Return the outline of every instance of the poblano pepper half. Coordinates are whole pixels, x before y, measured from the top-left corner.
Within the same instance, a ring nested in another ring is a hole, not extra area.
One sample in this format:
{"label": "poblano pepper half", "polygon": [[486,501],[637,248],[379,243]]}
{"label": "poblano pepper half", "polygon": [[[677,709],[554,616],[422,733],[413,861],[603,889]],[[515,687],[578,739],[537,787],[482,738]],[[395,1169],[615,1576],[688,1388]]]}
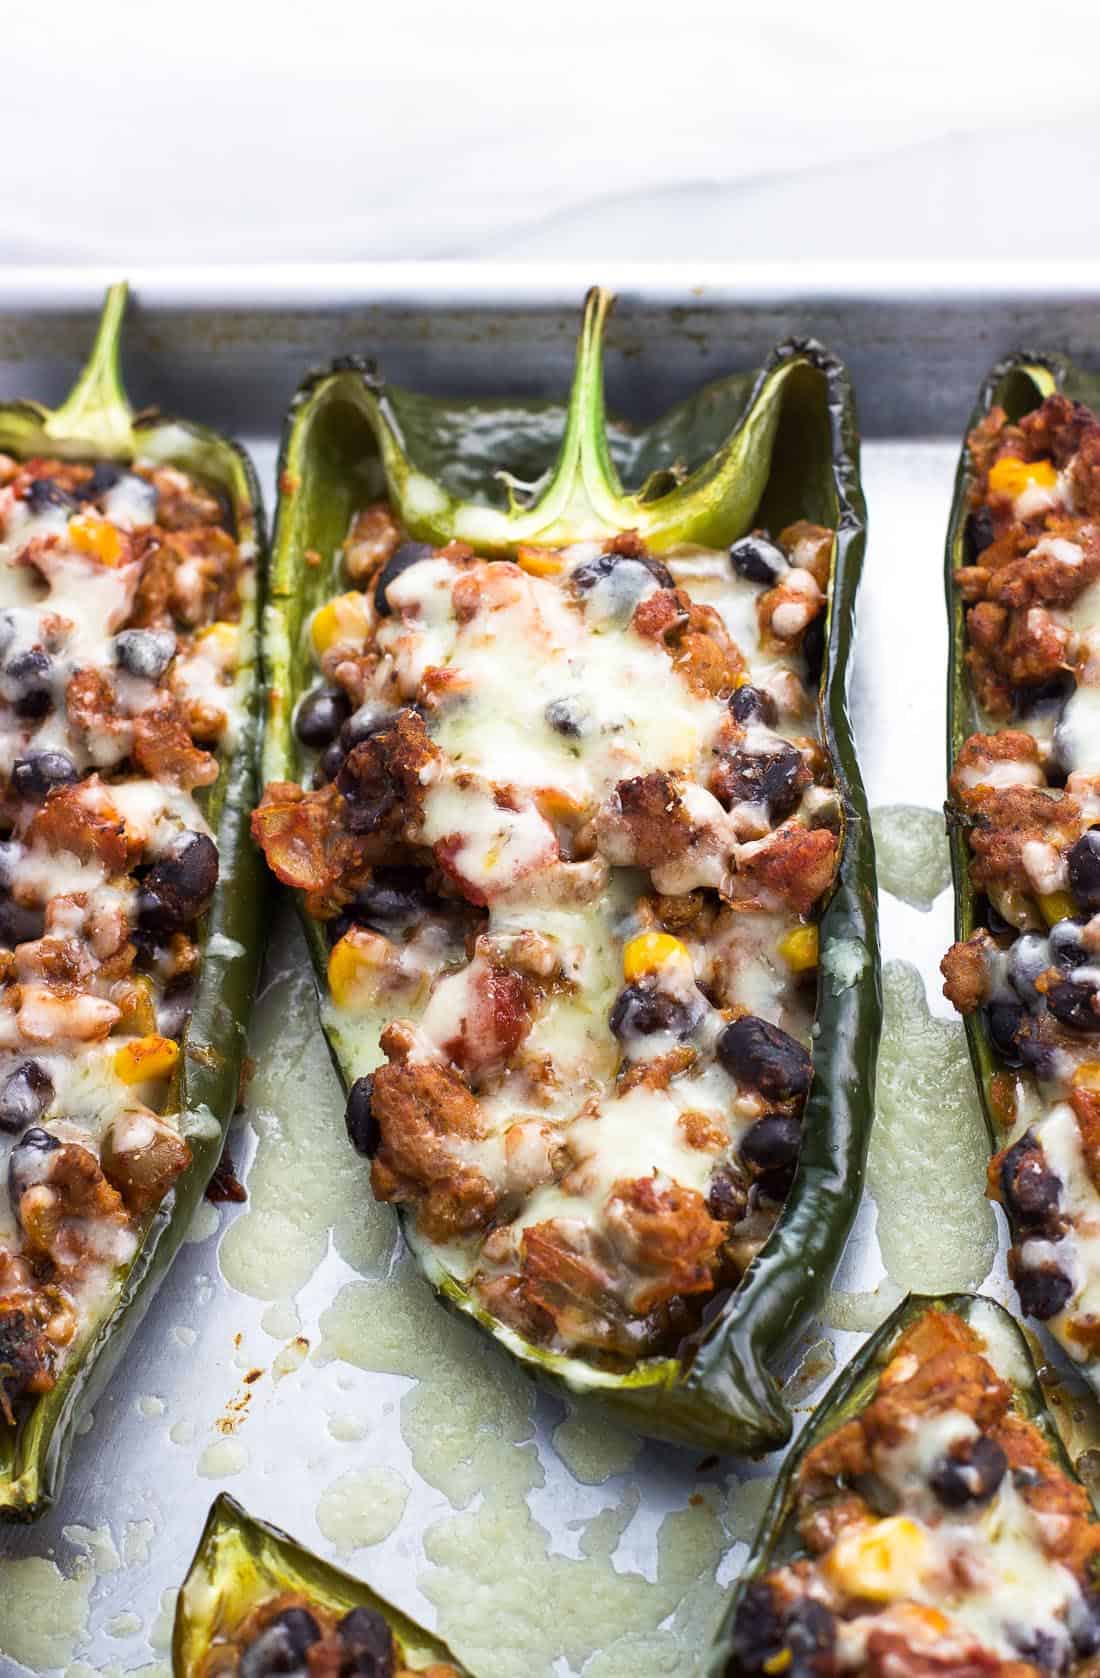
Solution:
{"label": "poblano pepper half", "polygon": [[947,746],[949,772],[954,771],[948,813],[958,942],[943,962],[947,993],[964,1013],[968,1044],[992,1146],[990,1191],[1004,1206],[1015,1236],[1008,1262],[1024,1311],[1040,1319],[1100,1392],[1100,1308],[1087,1251],[1096,1214],[1087,1136],[1100,1115],[1095,963],[1085,930],[1100,900],[1089,878],[1097,852],[1093,790],[1099,759],[1093,645],[1100,623],[1091,543],[1095,515],[1089,474],[1100,431],[1100,378],[1059,356],[1019,353],[996,364],[981,387],[959,463],[946,541],[945,577],[950,633]]}
{"label": "poblano pepper half", "polygon": [[[865,531],[854,407],[846,372],[833,356],[812,341],[781,345],[760,372],[720,380],[640,431],[606,416],[601,351],[610,296],[595,290],[587,301],[569,406],[516,400],[456,401],[424,397],[384,385],[365,365],[345,361],[307,381],[294,401],[284,432],[271,596],[264,628],[270,687],[264,762],[266,782],[301,782],[309,769],[294,728],[295,707],[314,679],[308,632],[311,616],[338,591],[341,548],[355,513],[384,494],[408,536],[434,546],[464,541],[491,558],[545,550],[632,534],[655,557],[686,543],[722,549],[757,525],[775,531],[803,519],[834,530],[818,704],[820,734],[831,759],[843,840],[836,878],[821,915],[813,1073],[794,1183],[770,1234],[731,1296],[716,1300],[671,1356],[644,1357],[624,1372],[539,1346],[499,1321],[412,1238],[421,1264],[446,1303],[470,1317],[536,1373],[575,1393],[594,1394],[624,1422],[655,1436],[726,1450],[770,1449],[787,1439],[792,1425],[774,1374],[775,1358],[821,1295],[843,1246],[859,1197],[872,1108],[880,1009],[873,850],[847,707],[847,676]],[[330,1008],[324,1019],[335,1061],[348,1086],[370,1068]],[[324,926],[306,914],[305,927],[324,996],[327,950]]]}
{"label": "poblano pepper half", "polygon": [[[127,293],[122,283],[110,289],[91,356],[68,400],[54,412],[28,400],[0,406],[0,453],[21,461],[37,457],[97,465],[100,476],[89,488],[118,479],[118,469],[136,461],[186,472],[218,500],[230,523],[245,565],[235,643],[237,737],[218,754],[218,778],[195,794],[218,851],[217,884],[194,933],[201,962],[176,1051],[163,1037],[145,1037],[144,1045],[167,1045],[173,1067],[164,1106],[179,1113],[179,1128],[190,1149],[190,1162],[158,1205],[139,1219],[137,1249],[116,1269],[102,1309],[96,1309],[85,1337],[69,1348],[54,1386],[39,1397],[19,1399],[13,1426],[0,1419],[0,1517],[31,1519],[57,1497],[69,1451],[81,1421],[115,1371],[184,1237],[219,1160],[238,1097],[247,1023],[258,968],[265,875],[249,838],[248,820],[256,795],[259,720],[259,624],[264,532],[260,493],[250,461],[238,446],[208,428],[151,412],[132,413],[119,373],[120,340]],[[74,518],[88,552],[98,543],[104,566],[116,564],[118,555],[102,546],[110,537],[110,522],[93,514],[76,514]],[[52,501],[64,512],[66,497],[44,482],[43,506]],[[99,620],[103,604],[91,604],[90,615]],[[127,1074],[140,1088],[140,1067]]]}
{"label": "poblano pepper half", "polygon": [[[1029,1663],[1027,1670],[1088,1673],[1100,1630],[1100,1601],[1095,1592],[1100,1529],[1047,1404],[1027,1337],[1005,1308],[985,1296],[909,1296],[874,1333],[830,1387],[785,1462],[702,1669],[705,1678],[924,1670],[955,1673],[1000,1670],[1000,1663]],[[873,1423],[866,1432],[853,1426],[877,1398]]]}
{"label": "poblano pepper half", "polygon": [[463,1678],[464,1672],[445,1645],[358,1580],[326,1562],[271,1525],[252,1517],[225,1493],[213,1505],[177,1603],[172,1642],[173,1678],[212,1678],[216,1672],[239,1670],[234,1655],[251,1647],[256,1672],[296,1671],[315,1643],[344,1653],[348,1670],[387,1675],[433,1670],[436,1678]]}

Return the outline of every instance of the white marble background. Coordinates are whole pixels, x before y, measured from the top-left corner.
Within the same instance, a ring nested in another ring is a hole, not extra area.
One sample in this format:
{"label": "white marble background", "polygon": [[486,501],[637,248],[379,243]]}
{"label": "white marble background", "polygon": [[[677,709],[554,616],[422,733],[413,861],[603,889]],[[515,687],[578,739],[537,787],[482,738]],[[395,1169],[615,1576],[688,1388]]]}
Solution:
{"label": "white marble background", "polygon": [[0,171],[0,263],[245,261],[406,258],[593,259],[1076,258],[1100,255],[1100,7],[1095,0],[835,0],[681,0],[655,7],[644,0],[484,0],[263,0],[55,0],[47,7],[0,0],[0,62],[5,163]]}

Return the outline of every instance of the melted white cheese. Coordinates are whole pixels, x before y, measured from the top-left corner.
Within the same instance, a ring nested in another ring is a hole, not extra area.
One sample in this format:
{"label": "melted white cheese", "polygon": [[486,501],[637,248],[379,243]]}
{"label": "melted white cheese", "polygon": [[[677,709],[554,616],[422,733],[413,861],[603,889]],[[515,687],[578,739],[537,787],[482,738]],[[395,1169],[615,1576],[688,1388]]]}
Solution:
{"label": "melted white cheese", "polygon": [[[164,1076],[147,1083],[126,1082],[116,1071],[116,1058],[136,1037],[117,1028],[123,1019],[113,983],[99,976],[99,952],[112,954],[134,923],[137,882],[128,874],[109,877],[105,865],[21,837],[34,810],[27,806],[16,813],[15,835],[3,844],[4,874],[18,903],[46,910],[48,936],[67,939],[82,977],[73,995],[51,987],[39,969],[35,945],[17,945],[14,955],[16,985],[0,992],[0,1087],[30,1056],[48,1075],[54,1091],[38,1122],[64,1143],[78,1144],[98,1160],[108,1131],[125,1120],[131,1147],[155,1125],[178,1129],[177,1113],[153,1114],[146,1102],[165,1107],[168,1085]],[[50,656],[52,709],[44,719],[21,719],[13,710],[19,685],[0,670],[0,777],[27,751],[61,750],[82,770],[112,768],[128,755],[133,736],[128,721],[161,697],[156,683],[132,676],[116,667],[113,638],[132,611],[141,568],[122,552],[120,564],[105,563],[77,548],[68,510],[50,506],[37,515],[7,489],[0,492],[0,658],[5,666],[21,653],[40,647]],[[176,786],[132,776],[80,795],[109,821],[121,821],[138,860],[149,863],[184,829],[210,834],[196,799]],[[79,1264],[58,1279],[77,1316],[76,1346],[113,1297],[119,1271],[136,1253],[141,1219],[121,1221],[82,1219],[78,1228],[86,1250]],[[110,680],[122,721],[84,732],[70,726],[65,693],[73,674],[97,670]],[[125,474],[101,499],[104,517],[124,533],[151,524],[156,512],[156,490],[133,474]],[[217,681],[232,727],[240,711],[234,683],[236,656],[227,657],[225,637],[197,647],[188,669],[217,660]],[[0,1186],[0,1245],[18,1253],[22,1243],[9,1193]],[[5,1184],[16,1136],[0,1131],[0,1185]],[[111,1138],[116,1148],[124,1143],[121,1130]],[[161,984],[153,979],[151,997],[156,1000]],[[50,1157],[41,1156],[47,1181]]]}
{"label": "melted white cheese", "polygon": [[[742,1092],[714,1058],[714,1042],[725,1021],[695,986],[703,981],[729,1006],[749,1010],[807,1039],[809,1012],[776,946],[793,924],[790,915],[763,913],[731,917],[719,934],[690,947],[660,982],[693,1012],[696,1061],[681,1066],[665,1089],[640,1085],[619,1094],[614,1081],[621,1053],[644,1062],[678,1050],[684,1038],[657,1030],[619,1047],[607,1026],[611,1008],[623,986],[622,948],[645,926],[636,913],[646,877],[629,866],[632,843],[601,831],[600,856],[568,862],[568,840],[604,811],[619,782],[660,769],[670,776],[695,837],[685,856],[651,868],[652,887],[665,894],[727,883],[740,834],[769,832],[765,807],[728,813],[706,788],[720,746],[754,755],[775,752],[778,734],[805,733],[809,704],[795,652],[761,651],[756,604],[762,590],[733,575],[727,556],[698,548],[661,557],[695,600],[716,606],[757,682],[775,692],[785,719],[778,729],[734,729],[725,704],[693,690],[665,647],[635,630],[631,613],[659,587],[643,568],[629,566],[576,593],[566,583],[570,571],[599,557],[593,542],[563,552],[560,574],[534,575],[502,561],[465,567],[435,556],[406,568],[386,588],[390,614],[375,625],[377,699],[419,698],[422,683],[439,701],[425,710],[426,727],[442,758],[424,771],[420,834],[471,897],[489,905],[480,948],[498,950],[506,966],[520,959],[521,944],[546,981],[523,1041],[502,1071],[470,1068],[469,1022],[477,1017],[486,956],[437,974],[418,1006],[403,1009],[415,1023],[415,1059],[461,1053],[477,1095],[482,1138],[450,1145],[519,1207],[508,1226],[514,1257],[524,1230],[552,1218],[600,1234],[615,1182],[644,1178],[705,1194],[716,1165],[763,1110],[758,1091]],[[365,993],[355,1007],[325,1006],[330,1025],[364,1073],[379,1062],[378,1031],[400,1008]],[[434,1246],[435,1262],[466,1281],[479,1270],[478,1240]],[[785,578],[797,610],[821,596],[812,575],[794,570]],[[689,1143],[705,1122],[707,1146]]]}

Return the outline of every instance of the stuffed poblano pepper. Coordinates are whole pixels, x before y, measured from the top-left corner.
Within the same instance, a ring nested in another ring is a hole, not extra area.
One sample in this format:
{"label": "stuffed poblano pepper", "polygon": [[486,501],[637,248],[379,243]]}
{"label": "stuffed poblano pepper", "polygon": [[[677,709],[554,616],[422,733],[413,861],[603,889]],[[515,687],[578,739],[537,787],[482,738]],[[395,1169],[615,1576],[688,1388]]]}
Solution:
{"label": "stuffed poblano pepper", "polygon": [[1009,1263],[1023,1310],[1042,1320],[1095,1384],[1100,1371],[1100,824],[1100,418],[1100,380],[1059,361],[1019,358],[1000,364],[983,387],[962,461],[947,546],[947,584],[953,628],[949,731],[958,941],[944,959],[945,993],[966,1016],[970,1047],[994,1144],[989,1192],[1005,1206],[1015,1233]]}
{"label": "stuffed poblano pepper", "polygon": [[1060,1444],[1022,1331],[1001,1306],[973,1295],[910,1298],[877,1332],[835,1383],[787,1462],[706,1667],[707,1678],[827,1678],[841,1673],[876,1678],[1058,1678],[1095,1673],[1100,1644],[1100,1523]]}
{"label": "stuffed poblano pepper", "polygon": [[266,790],[252,829],[277,877],[299,890],[322,990],[324,1027],[348,1087],[349,1137],[371,1159],[374,1194],[400,1207],[409,1241],[435,1288],[533,1369],[604,1402],[641,1431],[727,1450],[781,1443],[791,1425],[768,1364],[827,1283],[857,1206],[871,1108],[879,1017],[872,846],[848,721],[845,685],[865,527],[853,406],[844,369],[816,344],[783,345],[760,373],[716,383],[641,432],[606,418],[601,371],[607,293],[587,299],[570,404],[437,401],[393,389],[348,364],[312,380],[297,397],[285,436],[273,596],[265,632],[273,686],[265,750]]}
{"label": "stuffed poblano pepper", "polygon": [[110,291],[90,361],[67,402],[54,412],[25,401],[0,408],[0,1321],[0,1515],[31,1517],[54,1498],[77,1422],[113,1370],[185,1233],[218,1160],[237,1095],[257,959],[261,870],[247,833],[256,780],[258,567],[262,516],[253,472],[238,448],[202,427],[130,411],[118,376],[119,340],[126,293],[120,285]]}
{"label": "stuffed poblano pepper", "polygon": [[177,1603],[172,1646],[174,1678],[274,1678],[278,1675],[311,1674],[335,1678],[399,1678],[408,1673],[426,1673],[432,1678],[464,1678],[464,1672],[446,1646],[359,1581],[313,1555],[277,1529],[248,1515],[232,1498],[222,1494],[214,1504]]}

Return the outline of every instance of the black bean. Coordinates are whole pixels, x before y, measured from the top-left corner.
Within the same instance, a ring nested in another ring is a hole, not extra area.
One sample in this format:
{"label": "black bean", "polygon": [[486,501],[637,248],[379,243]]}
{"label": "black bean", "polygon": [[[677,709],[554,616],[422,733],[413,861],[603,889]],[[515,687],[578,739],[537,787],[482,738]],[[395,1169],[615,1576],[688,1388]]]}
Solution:
{"label": "black bean", "polygon": [[297,710],[295,718],[295,731],[300,741],[308,747],[318,749],[329,746],[351,714],[351,701],[342,689],[320,686],[304,697]]}
{"label": "black bean", "polygon": [[735,572],[745,580],[772,587],[789,568],[789,562],[781,549],[767,537],[755,534],[746,536],[734,542],[729,549],[729,558]]}
{"label": "black bean", "polygon": [[11,786],[16,795],[23,799],[37,803],[43,801],[53,787],[73,784],[80,779],[79,772],[69,754],[55,750],[31,751],[14,761],[11,776]]}
{"label": "black bean", "polygon": [[1068,1678],[1070,1666],[1070,1651],[1065,1637],[1043,1629],[1012,1627],[1006,1629],[1015,1650],[1024,1657],[1029,1665],[1054,1678]]}
{"label": "black bean", "polygon": [[0,947],[14,948],[18,945],[35,941],[44,935],[44,911],[39,908],[26,907],[9,896],[0,896]]}
{"label": "black bean", "polygon": [[1007,975],[1014,991],[1028,1009],[1037,1010],[1041,1005],[1042,997],[1035,984],[1035,980],[1049,967],[1051,958],[1048,940],[1045,935],[1033,932],[1025,932],[1015,939],[1008,953],[1007,964]]}
{"label": "black bean", "polygon": [[321,1632],[316,1620],[306,1609],[290,1608],[271,1621],[243,1653],[237,1670],[240,1678],[304,1678],[308,1671],[308,1649],[321,1640]]}
{"label": "black bean", "polygon": [[994,937],[1009,935],[1015,937],[1018,929],[1002,915],[990,899],[980,899],[976,905],[975,912],[976,922],[985,925]]}
{"label": "black bean", "polygon": [[[80,501],[93,500],[117,485],[123,478],[123,468],[100,461],[94,468],[90,480],[76,489],[74,493]],[[153,486],[145,485],[151,490]]]}
{"label": "black bean", "polygon": [[792,746],[785,746],[765,755],[760,785],[766,802],[774,820],[783,819],[796,807],[801,797],[801,791],[797,783],[805,767],[801,752]]}
{"label": "black bean", "polygon": [[987,507],[975,508],[968,516],[964,526],[964,552],[966,563],[972,565],[976,563],[980,555],[991,545],[995,538],[992,514]]}
{"label": "black bean", "polygon": [[1033,717],[1061,711],[1067,697],[1075,689],[1075,681],[1071,672],[1064,671],[1049,679],[1017,688],[1014,693],[1015,707],[1020,717]]}
{"label": "black bean", "polygon": [[811,1597],[805,1597],[798,1600],[787,1613],[785,1625],[786,1644],[791,1652],[791,1663],[787,1670],[788,1678],[814,1678],[823,1671],[830,1671],[833,1666],[832,1654],[836,1640],[836,1623],[833,1615],[824,1604]]}
{"label": "black bean", "polygon": [[939,1501],[947,1508],[956,1509],[978,1506],[989,1502],[999,1488],[1007,1469],[1007,1458],[999,1444],[982,1434],[975,1440],[967,1442],[960,1452],[941,1456],[933,1464],[929,1474],[929,1485]]}
{"label": "black bean", "polygon": [[747,1015],[726,1025],[717,1042],[716,1053],[722,1064],[738,1082],[759,1090],[769,1100],[784,1101],[803,1097],[809,1088],[813,1069],[809,1054],[793,1037],[779,1028],[755,1016]]}
{"label": "black bean", "polygon": [[337,1632],[352,1661],[352,1665],[341,1664],[341,1672],[349,1678],[390,1678],[395,1669],[396,1655],[392,1631],[382,1614],[361,1605],[351,1611],[338,1623]]}
{"label": "black bean", "polygon": [[[587,592],[616,572],[622,571],[623,581],[637,584],[641,579],[631,577],[630,568],[643,567],[658,583],[662,588],[671,589],[675,587],[675,581],[671,573],[663,563],[647,554],[627,555],[616,552],[604,552],[577,566],[571,573],[572,584],[583,592]],[[628,592],[638,592],[637,587],[632,587]]]}
{"label": "black bean", "polygon": [[22,718],[33,720],[43,717],[53,708],[53,697],[51,683],[53,672],[52,661],[42,648],[30,648],[14,656],[5,666],[5,674],[15,693],[12,703],[15,713]]}
{"label": "black bean", "polygon": [[746,683],[735,690],[728,700],[728,707],[735,720],[742,724],[758,722],[773,728],[778,720],[778,708],[772,696],[765,690]]}
{"label": "black bean", "polygon": [[1084,945],[1083,938],[1084,922],[1067,917],[1057,922],[1050,930],[1048,938],[1051,963],[1068,972],[1074,968],[1089,963],[1090,956]]}
{"label": "black bean", "polygon": [[701,1015],[703,1005],[693,1007],[680,998],[658,987],[654,980],[650,979],[628,984],[619,994],[610,1012],[609,1027],[619,1041],[666,1031],[680,1038],[690,1035]]}
{"label": "black bean", "polygon": [[56,1137],[42,1128],[35,1127],[25,1131],[11,1149],[8,1167],[8,1193],[14,1215],[19,1221],[19,1208],[23,1193],[43,1178],[43,1162],[46,1156],[59,1149],[62,1145]]}
{"label": "black bean", "polygon": [[408,866],[376,866],[369,882],[360,888],[350,909],[354,921],[387,934],[420,922],[439,902],[428,886],[426,870]]}
{"label": "black bean", "polygon": [[731,1657],[725,1671],[751,1678],[782,1669],[785,1678],[815,1678],[820,1673],[832,1671],[836,1634],[835,1618],[825,1605],[810,1597],[800,1597],[781,1615],[768,1583],[757,1579],[746,1586],[740,1600],[733,1627]]}
{"label": "black bean", "polygon": [[362,835],[375,832],[397,802],[397,790],[392,784],[380,776],[373,777],[369,780],[349,775],[345,766],[336,777],[336,784],[346,800],[345,823],[352,833]]}
{"label": "black bean", "polygon": [[1017,1064],[1029,1069],[1039,1079],[1048,1081],[1054,1078],[1056,1069],[1055,1046],[1043,1040],[1040,1034],[1040,1022],[1028,1018],[1016,1036]]}
{"label": "black bean", "polygon": [[1067,853],[1066,859],[1070,889],[1081,908],[1090,914],[1100,911],[1100,829],[1092,828],[1080,837]]}
{"label": "black bean", "polygon": [[388,600],[388,588],[397,577],[414,564],[433,555],[437,550],[430,544],[410,541],[401,544],[382,568],[375,582],[374,591],[375,608],[379,616],[391,615],[392,609]]}
{"label": "black bean", "polygon": [[822,610],[811,620],[804,634],[802,642],[802,652],[810,684],[815,687],[819,685],[824,665],[826,642],[826,614]]}
{"label": "black bean", "polygon": [[785,1200],[793,1183],[796,1166],[793,1164],[763,1173],[756,1178],[754,1184],[757,1198],[763,1198],[779,1204]]}
{"label": "black bean", "polygon": [[[398,713],[387,707],[378,706],[367,703],[346,720],[340,728],[339,741],[346,753],[365,740],[391,726]],[[415,710],[415,706],[407,709]]]}
{"label": "black bean", "polygon": [[314,786],[320,786],[334,781],[339,774],[346,760],[347,753],[342,745],[337,741],[325,749],[318,761],[314,773]]}
{"label": "black bean", "polygon": [[1076,1656],[1086,1658],[1100,1652],[1100,1597],[1095,1590],[1085,1589],[1077,1601],[1071,1604],[1067,1617]]}
{"label": "black bean", "polygon": [[1042,1320],[1046,1320],[1058,1314],[1068,1301],[1073,1291],[1073,1285],[1069,1277],[1054,1265],[1040,1267],[1016,1266],[1014,1281],[1023,1312]]}
{"label": "black bean", "polygon": [[997,1052],[1009,1067],[1017,1067],[1021,1065],[1017,1034],[1024,1022],[1025,1010],[1021,1003],[996,999],[985,1007],[985,1016],[989,1036]]}
{"label": "black bean", "polygon": [[53,478],[41,477],[33,480],[28,486],[24,496],[25,503],[33,514],[38,515],[53,507],[60,508],[70,512],[75,510],[77,503],[75,497],[67,492]]}
{"label": "black bean", "polygon": [[349,1139],[357,1152],[368,1158],[373,1158],[381,1142],[381,1130],[373,1114],[371,1103],[374,1082],[373,1075],[366,1075],[356,1080],[351,1087],[346,1104],[345,1120]]}
{"label": "black bean", "polygon": [[209,905],[217,883],[219,868],[217,847],[209,836],[188,830],[179,835],[151,868],[142,883],[138,906],[140,923],[147,930],[155,932],[172,932],[182,930],[199,917]]}
{"label": "black bean", "polygon": [[784,820],[797,806],[801,797],[801,783],[805,780],[803,756],[795,747],[778,742],[775,749],[767,752],[737,751],[728,761],[728,778],[724,781],[723,792],[732,805],[744,802],[765,804],[772,821]]}
{"label": "black bean", "polygon": [[1095,1011],[1093,1005],[1097,992],[1095,986],[1081,979],[1070,978],[1051,986],[1046,994],[1047,1005],[1056,1018],[1064,1025],[1072,1029],[1086,1032],[1100,1030],[1100,1016]]}
{"label": "black bean", "polygon": [[1008,1150],[1001,1164],[1000,1173],[1001,1194],[1006,1208],[1018,1223],[1025,1227],[1038,1227],[1057,1217],[1062,1184],[1060,1178],[1046,1167],[1045,1157],[1032,1134],[1028,1132]]}
{"label": "black bean", "polygon": [[752,1580],[743,1589],[736,1612],[732,1632],[729,1671],[751,1675],[761,1674],[781,1657],[786,1647],[783,1620],[770,1587],[764,1580]]}
{"label": "black bean", "polygon": [[167,670],[177,650],[177,641],[173,632],[160,630],[129,629],[121,632],[113,638],[113,656],[117,665],[136,677],[157,681]]}
{"label": "black bean", "polygon": [[371,761],[370,753],[365,753],[358,762],[359,753],[349,756],[335,778],[337,788],[346,803],[344,819],[348,828],[357,835],[373,832],[397,803],[399,790],[380,760]]}
{"label": "black bean", "polygon": [[18,1065],[0,1087],[0,1130],[13,1134],[20,1134],[39,1121],[53,1099],[54,1093],[53,1081],[44,1066],[34,1060],[27,1060]]}
{"label": "black bean", "polygon": [[713,1217],[732,1225],[740,1221],[745,1215],[748,1204],[748,1186],[741,1176],[730,1166],[719,1166],[712,1175],[707,1194],[707,1207]]}
{"label": "black bean", "polygon": [[768,1114],[753,1123],[742,1136],[739,1147],[740,1156],[750,1168],[759,1173],[793,1169],[797,1161],[801,1143],[801,1128],[798,1120],[792,1116],[779,1114]]}
{"label": "black bean", "polygon": [[577,739],[584,733],[589,720],[589,713],[581,701],[571,698],[564,698],[548,702],[544,711],[545,719],[553,729],[564,736]]}

